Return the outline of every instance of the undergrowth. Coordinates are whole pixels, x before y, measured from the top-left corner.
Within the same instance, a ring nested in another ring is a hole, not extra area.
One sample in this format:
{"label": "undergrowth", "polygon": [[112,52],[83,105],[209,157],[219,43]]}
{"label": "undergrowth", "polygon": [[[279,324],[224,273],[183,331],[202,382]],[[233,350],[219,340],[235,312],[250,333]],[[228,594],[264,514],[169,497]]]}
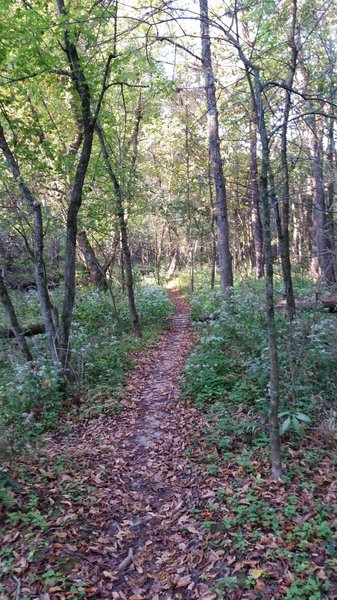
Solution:
{"label": "undergrowth", "polygon": [[[72,357],[73,380],[71,389],[65,394],[47,356],[45,336],[39,335],[30,339],[34,360],[34,364],[19,362],[14,340],[6,340],[0,353],[0,450],[6,453],[38,440],[43,432],[60,426],[60,421],[66,424],[73,418],[78,419],[91,417],[97,414],[120,411],[119,400],[122,392],[125,368],[132,366],[132,354],[156,340],[167,324],[167,319],[172,312],[172,306],[166,292],[159,287],[148,285],[136,290],[136,299],[143,330],[143,338],[139,340],[132,335],[126,297],[120,294],[115,295],[117,314],[113,307],[110,294],[106,292],[83,288],[77,293],[72,334]],[[40,320],[38,299],[35,292],[12,294],[20,322],[26,325]],[[61,290],[55,290],[53,300],[57,302]],[[8,326],[2,313],[0,317],[3,327]]]}
{"label": "undergrowth", "polygon": [[[204,435],[209,445],[209,454],[197,459],[202,461],[210,478],[215,477],[224,482],[209,507],[209,518],[202,523],[212,549],[224,557],[225,566],[214,586],[219,599],[245,597],[250,589],[253,598],[272,597],[292,600],[333,599],[337,590],[337,536],[335,503],[336,497],[335,481],[337,436],[337,381],[335,376],[337,364],[336,316],[319,309],[299,310],[293,324],[289,324],[282,310],[276,311],[280,368],[281,399],[280,416],[284,473],[282,483],[273,484],[269,478],[269,452],[268,423],[269,405],[268,388],[269,368],[263,283],[252,281],[239,285],[224,302],[218,289],[200,288],[192,299],[192,316],[198,337],[197,344],[186,365],[182,385],[182,400],[193,403],[205,413],[206,425]],[[306,285],[297,290],[297,296],[313,296],[313,290]]]}
{"label": "undergrowth", "polygon": [[[234,290],[226,301],[222,302],[220,292],[203,289],[192,300],[192,316],[200,336],[197,346],[187,362],[182,389],[183,398],[193,398],[199,408],[207,411],[210,417],[216,421],[221,446],[231,445],[230,435],[222,435],[232,428],[229,415],[238,413],[242,429],[242,406],[247,420],[245,427],[249,432],[248,438],[260,439],[269,409],[268,387],[269,363],[265,321],[263,289],[257,284],[248,283]],[[298,311],[295,322],[289,324],[282,310],[276,312],[280,369],[281,398],[280,417],[285,435],[289,435],[292,428],[300,436],[309,424],[314,425],[329,417],[334,408],[337,396],[337,384],[335,373],[337,364],[336,315],[319,310]]]}

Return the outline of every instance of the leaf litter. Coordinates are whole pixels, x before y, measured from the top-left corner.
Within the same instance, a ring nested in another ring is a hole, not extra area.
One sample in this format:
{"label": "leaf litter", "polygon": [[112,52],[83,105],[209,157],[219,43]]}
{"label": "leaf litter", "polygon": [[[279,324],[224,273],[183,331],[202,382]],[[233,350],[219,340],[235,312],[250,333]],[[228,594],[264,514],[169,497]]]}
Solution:
{"label": "leaf litter", "polygon": [[[42,452],[18,460],[15,467],[7,466],[18,487],[12,493],[9,506],[1,512],[4,522],[1,549],[1,600],[27,598],[43,600],[89,598],[132,600],[214,600],[219,597],[248,600],[258,598],[268,600],[284,598],[294,579],[290,555],[297,550],[297,542],[278,539],[266,528],[257,539],[248,520],[237,528],[246,541],[244,550],[238,548],[234,532],[224,524],[233,516],[233,503],[227,507],[226,498],[238,497],[237,505],[247,506],[247,492],[252,492],[275,507],[282,506],[291,492],[285,485],[272,483],[268,477],[266,459],[257,452],[254,475],[245,475],[242,464],[219,462],[217,453],[205,437],[205,417],[193,407],[179,401],[179,383],[186,360],[193,347],[194,337],[189,324],[189,308],[179,292],[171,292],[176,309],[170,327],[157,344],[138,358],[138,366],[129,373],[120,415],[114,417],[103,415],[70,432],[68,436],[49,436]],[[316,492],[333,503],[337,494],[334,475],[320,466],[315,472]],[[324,567],[329,549],[313,539],[311,570],[323,581],[331,579]],[[304,523],[313,510],[313,492],[303,489],[308,512],[300,517]],[[245,583],[227,589],[224,595],[215,591],[220,582],[241,581]],[[279,559],[269,555],[266,551],[279,546],[287,550]],[[205,468],[205,457],[218,465],[216,474],[212,474]],[[337,598],[337,589],[334,581],[327,597]],[[291,518],[284,525],[286,531],[294,525]]]}

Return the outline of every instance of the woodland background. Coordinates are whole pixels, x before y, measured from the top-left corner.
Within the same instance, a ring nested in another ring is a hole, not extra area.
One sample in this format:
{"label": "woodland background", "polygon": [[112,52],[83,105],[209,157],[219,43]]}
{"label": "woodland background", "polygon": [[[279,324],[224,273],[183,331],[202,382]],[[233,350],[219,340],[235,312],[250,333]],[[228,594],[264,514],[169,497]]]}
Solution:
{"label": "woodland background", "polygon": [[[270,457],[273,480],[291,477],[286,461],[299,458],[292,478],[302,462],[326,462],[324,478],[336,468],[331,450],[336,444],[336,310],[337,298],[336,219],[336,2],[332,0],[280,0],[186,3],[177,1],[127,4],[108,0],[75,1],[1,0],[0,83],[0,148],[1,152],[0,217],[1,302],[0,413],[1,451],[5,461],[35,450],[46,432],[63,430],[102,414],[119,414],[126,370],[134,365],[134,356],[158,340],[173,310],[165,286],[179,287],[190,299],[198,341],[187,363],[182,383],[182,398],[206,412],[211,429],[207,439],[223,458],[261,452],[267,465]],[[336,554],[332,504],[328,503],[308,535],[318,539],[332,564]],[[295,585],[293,597],[329,597],[328,578],[311,576]],[[2,498],[7,515],[23,472],[2,468]],[[237,585],[227,580],[219,592]]]}

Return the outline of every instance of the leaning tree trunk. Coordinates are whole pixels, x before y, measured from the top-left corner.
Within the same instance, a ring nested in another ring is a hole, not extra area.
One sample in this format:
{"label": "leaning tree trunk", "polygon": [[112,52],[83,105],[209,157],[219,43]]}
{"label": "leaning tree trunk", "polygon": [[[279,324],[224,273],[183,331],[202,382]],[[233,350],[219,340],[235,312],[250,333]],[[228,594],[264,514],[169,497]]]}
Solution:
{"label": "leaning tree trunk", "polygon": [[231,257],[229,242],[229,229],[227,209],[227,199],[225,181],[221,156],[219,132],[218,115],[216,96],[215,82],[212,63],[211,46],[208,15],[208,0],[199,0],[200,10],[200,24],[202,51],[202,63],[205,82],[206,94],[209,150],[215,187],[216,218],[218,234],[218,250],[222,293],[225,295],[228,288],[233,286],[232,255]]}
{"label": "leaning tree trunk", "polygon": [[16,315],[15,310],[9,295],[2,275],[0,270],[0,300],[3,306],[6,315],[8,319],[14,336],[20,349],[23,356],[26,361],[32,361],[32,355],[29,348],[24,336],[22,334],[20,326]]}
{"label": "leaning tree trunk", "polygon": [[122,251],[123,257],[122,259],[125,272],[125,280],[127,288],[129,308],[133,332],[136,337],[142,337],[142,333],[135,300],[134,289],[132,266],[131,256],[128,238],[127,225],[125,217],[122,192],[121,188],[112,168],[109,155],[106,146],[102,129],[98,123],[96,123],[96,131],[99,141],[104,161],[111,181],[114,189],[117,210],[117,214],[119,222]]}
{"label": "leaning tree trunk", "polygon": [[77,241],[79,247],[84,259],[86,268],[89,274],[90,280],[97,288],[105,290],[108,288],[108,282],[107,284],[106,274],[100,264],[90,243],[86,232],[84,230],[78,234]]}
{"label": "leaning tree trunk", "polygon": [[58,317],[56,309],[52,304],[49,296],[47,279],[44,258],[44,247],[43,243],[44,239],[43,223],[41,206],[34,196],[29,188],[23,180],[19,166],[14,156],[7,143],[2,126],[0,124],[0,148],[4,155],[9,168],[13,176],[16,181],[24,199],[33,214],[34,222],[34,259],[35,275],[42,315],[47,336],[49,350],[54,368],[60,372],[60,360],[58,350],[58,339],[57,335]]}
{"label": "leaning tree trunk", "polygon": [[169,277],[173,276],[177,269],[179,264],[180,251],[179,247],[179,243],[177,243],[173,249],[170,254],[168,267],[167,270],[167,274]]}

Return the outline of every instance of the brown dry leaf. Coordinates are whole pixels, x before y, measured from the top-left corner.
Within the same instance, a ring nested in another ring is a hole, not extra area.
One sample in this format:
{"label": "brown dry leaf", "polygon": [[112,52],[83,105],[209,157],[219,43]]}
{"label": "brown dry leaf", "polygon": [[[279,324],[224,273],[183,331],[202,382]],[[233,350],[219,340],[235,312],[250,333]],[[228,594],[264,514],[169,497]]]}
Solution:
{"label": "brown dry leaf", "polygon": [[21,575],[27,570],[29,564],[26,558],[24,557],[23,556],[15,566],[13,569],[13,570],[16,574]]}
{"label": "brown dry leaf", "polygon": [[287,567],[284,572],[283,579],[283,580],[286,584],[290,586],[294,581],[295,577],[294,576]]}
{"label": "brown dry leaf", "polygon": [[257,580],[255,587],[255,589],[261,590],[266,588],[266,583],[262,580]]}
{"label": "brown dry leaf", "polygon": [[102,573],[102,574],[105,578],[110,580],[113,581],[117,581],[118,579],[118,574],[117,576],[116,572],[111,572],[104,570]]}
{"label": "brown dry leaf", "polygon": [[254,579],[256,580],[260,578],[264,573],[264,570],[260,569],[250,569],[249,572],[249,576]]}
{"label": "brown dry leaf", "polygon": [[180,577],[177,579],[176,579],[175,583],[178,588],[183,588],[188,586],[192,581],[192,580],[190,575],[186,575],[182,577]]}

